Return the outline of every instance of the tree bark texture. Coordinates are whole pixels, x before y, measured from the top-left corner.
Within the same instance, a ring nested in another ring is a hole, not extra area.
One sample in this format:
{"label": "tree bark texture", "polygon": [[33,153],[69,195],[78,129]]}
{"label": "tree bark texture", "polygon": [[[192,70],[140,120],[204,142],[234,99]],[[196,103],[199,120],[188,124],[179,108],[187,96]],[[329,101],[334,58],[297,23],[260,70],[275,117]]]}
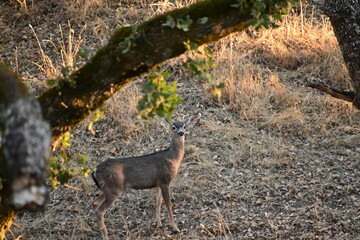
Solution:
{"label": "tree bark texture", "polygon": [[[86,116],[101,105],[113,94],[134,78],[148,71],[155,66],[166,60],[180,55],[186,51],[184,42],[189,41],[194,42],[200,45],[217,40],[231,33],[245,29],[247,26],[246,22],[252,19],[251,8],[243,8],[233,7],[240,2],[236,0],[207,0],[187,7],[169,12],[151,19],[141,25],[121,28],[112,35],[108,44],[99,50],[94,57],[80,69],[70,76],[71,84],[67,84],[64,78],[59,87],[54,87],[42,94],[39,98],[45,117],[50,123],[53,133],[53,142],[59,140],[62,135],[73,128]],[[188,16],[193,20],[188,31],[167,25],[167,16],[171,16],[175,20],[184,19]],[[271,14],[274,7],[274,1],[264,1],[267,5],[265,12]]]}
{"label": "tree bark texture", "polygon": [[2,132],[2,137],[0,161],[0,175],[2,186],[0,193],[0,240],[4,237],[6,231],[11,225],[11,221],[17,210],[22,209],[33,210],[44,207],[48,198],[47,175],[47,163],[50,147],[51,134],[49,124],[43,120],[40,104],[31,96],[28,93],[25,86],[17,75],[11,71],[2,64],[0,64],[0,128]]}
{"label": "tree bark texture", "polygon": [[[321,4],[318,2],[315,4],[320,4],[320,8],[329,18],[333,27],[333,29],[343,55],[344,60],[348,69],[349,73],[355,92],[348,91],[344,91],[345,94],[336,94],[331,96],[353,102],[352,103],[355,108],[360,109],[360,0],[327,0]],[[325,88],[314,83],[312,87],[313,87],[325,92],[330,94],[338,91],[338,90],[329,87]],[[314,1],[308,1],[311,3]]]}

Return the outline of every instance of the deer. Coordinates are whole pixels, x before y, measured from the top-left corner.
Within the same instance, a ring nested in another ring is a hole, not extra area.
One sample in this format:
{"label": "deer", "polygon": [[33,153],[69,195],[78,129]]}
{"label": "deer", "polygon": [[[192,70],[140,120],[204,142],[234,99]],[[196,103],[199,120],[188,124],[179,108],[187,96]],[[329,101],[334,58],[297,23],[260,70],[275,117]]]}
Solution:
{"label": "deer", "polygon": [[201,117],[201,112],[190,116],[186,122],[170,122],[165,118],[166,124],[172,133],[170,145],[167,149],[149,154],[140,156],[123,158],[110,158],[102,162],[97,166],[95,171],[91,175],[97,187],[103,192],[93,201],[92,206],[99,224],[103,239],[108,240],[108,232],[104,220],[104,215],[106,211],[110,209],[111,205],[123,194],[125,190],[132,189],[138,190],[145,189],[156,188],[156,218],[157,226],[162,226],[161,219],[161,207],[163,199],[169,214],[170,225],[175,232],[180,232],[173,218],[172,205],[170,194],[170,186],[171,182],[176,176],[179,170],[184,154],[185,134],[187,130],[195,126],[199,121]]}

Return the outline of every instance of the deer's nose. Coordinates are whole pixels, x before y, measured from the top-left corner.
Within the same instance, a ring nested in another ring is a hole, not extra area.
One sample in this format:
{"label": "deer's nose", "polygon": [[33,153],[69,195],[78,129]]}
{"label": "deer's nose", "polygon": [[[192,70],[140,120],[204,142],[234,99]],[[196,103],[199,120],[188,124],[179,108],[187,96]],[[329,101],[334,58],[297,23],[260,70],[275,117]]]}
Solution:
{"label": "deer's nose", "polygon": [[184,132],[183,131],[179,131],[178,134],[179,136],[183,136],[184,134]]}

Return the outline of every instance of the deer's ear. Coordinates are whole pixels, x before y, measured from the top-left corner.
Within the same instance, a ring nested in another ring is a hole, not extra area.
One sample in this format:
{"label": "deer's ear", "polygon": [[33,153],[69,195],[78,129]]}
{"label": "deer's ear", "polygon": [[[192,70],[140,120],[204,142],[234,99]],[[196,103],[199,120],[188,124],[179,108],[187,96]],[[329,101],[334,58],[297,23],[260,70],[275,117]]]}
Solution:
{"label": "deer's ear", "polygon": [[168,128],[168,129],[172,130],[172,123],[168,121],[168,120],[165,116],[164,120],[166,124],[166,125]]}
{"label": "deer's ear", "polygon": [[197,114],[190,116],[186,123],[185,124],[185,128],[188,129],[189,129],[195,126],[199,121],[201,117],[201,113],[197,113]]}

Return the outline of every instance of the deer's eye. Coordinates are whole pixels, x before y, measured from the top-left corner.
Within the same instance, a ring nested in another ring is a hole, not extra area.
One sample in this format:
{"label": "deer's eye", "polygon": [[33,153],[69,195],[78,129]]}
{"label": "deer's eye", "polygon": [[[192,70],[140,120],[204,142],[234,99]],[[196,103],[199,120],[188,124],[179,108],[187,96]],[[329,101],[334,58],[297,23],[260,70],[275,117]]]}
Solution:
{"label": "deer's eye", "polygon": [[176,127],[174,126],[172,126],[172,130],[176,130]]}

